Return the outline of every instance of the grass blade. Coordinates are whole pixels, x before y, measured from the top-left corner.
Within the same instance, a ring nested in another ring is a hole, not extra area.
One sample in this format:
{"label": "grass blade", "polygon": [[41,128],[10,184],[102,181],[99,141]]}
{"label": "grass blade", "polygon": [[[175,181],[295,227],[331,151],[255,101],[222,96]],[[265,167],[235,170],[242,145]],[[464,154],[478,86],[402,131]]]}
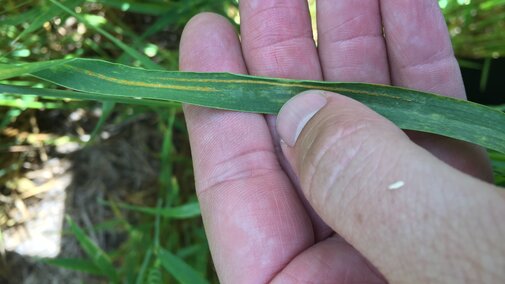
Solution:
{"label": "grass blade", "polygon": [[67,58],[62,60],[48,61],[38,62],[26,64],[0,64],[0,80],[2,80],[20,76],[29,73],[34,72],[52,67],[56,67],[58,65],[69,61]]}
{"label": "grass blade", "polygon": [[76,13],[63,4],[58,2],[55,0],[49,0],[55,5],[69,14],[73,16],[86,25],[88,28],[93,29],[108,39],[125,52],[133,58],[137,60],[146,68],[162,70],[163,68],[149,59],[148,57],[144,55],[132,48],[127,45],[118,39],[114,36],[98,26],[91,23],[84,17]]}
{"label": "grass blade", "polygon": [[42,261],[47,264],[60,267],[66,269],[78,271],[95,275],[100,276],[106,276],[101,269],[96,266],[92,261],[82,259],[64,258],[55,258],[53,259],[43,259]]}
{"label": "grass blade", "polygon": [[0,94],[27,95],[56,98],[62,99],[67,98],[79,100],[90,100],[104,102],[113,102],[118,103],[142,105],[154,107],[173,107],[180,106],[180,104],[175,102],[155,100],[145,99],[141,99],[137,97],[109,96],[105,96],[91,93],[62,90],[39,88],[33,88],[22,86],[4,85],[0,84]]}
{"label": "grass blade", "polygon": [[25,97],[22,100],[14,97],[8,96],[0,95],[0,106],[5,107],[16,109],[23,109],[21,110],[30,109],[64,109],[65,105],[61,103],[41,102],[33,100],[28,100],[29,97]]}
{"label": "grass blade", "polygon": [[[25,36],[32,33],[42,27],[44,23],[63,13],[60,9],[54,9],[54,7],[46,7],[42,6],[42,11],[34,18],[36,19],[31,20],[31,23],[14,41],[15,42],[21,39]],[[85,0],[70,0],[62,2],[64,5],[72,9],[77,6],[83,3]],[[28,18],[27,21],[30,21]]]}
{"label": "grass blade", "polygon": [[318,89],[340,93],[363,103],[390,120],[401,128],[432,133],[470,142],[501,152],[505,152],[505,113],[482,105],[428,93],[390,86],[359,83],[346,83],[292,80],[223,73],[199,73],[147,70],[98,60],[82,59],[74,59],[61,64],[34,72],[28,71],[30,64],[18,67],[43,80],[71,89],[112,99],[116,97],[139,97],[143,100],[174,101],[215,108],[239,111],[275,114],[288,99],[305,90]]}
{"label": "grass blade", "polygon": [[[0,12],[0,15],[5,17],[0,17],[0,26],[14,26],[19,25],[25,23],[31,19],[33,19],[42,13],[44,8],[43,6],[36,7],[29,10],[20,14],[13,14],[13,12],[20,8],[21,8],[33,0],[30,0],[23,3],[19,3],[11,10],[4,10]],[[7,17],[3,15],[10,15]]]}
{"label": "grass blade", "polygon": [[[4,117],[1,121],[0,124],[0,131],[1,131],[5,128],[12,122],[20,115],[22,114],[22,111],[18,109],[11,109],[7,111]],[[1,239],[0,237],[0,241],[1,243]]]}
{"label": "grass blade", "polygon": [[156,216],[158,215],[165,218],[182,219],[191,218],[200,216],[200,211],[199,204],[196,202],[192,203],[188,203],[180,206],[172,207],[151,207],[137,206],[124,203],[117,203],[116,205],[121,208],[142,213]]}
{"label": "grass blade", "polygon": [[[166,124],[166,128],[164,131],[161,154],[161,173],[159,178],[161,187],[160,195],[164,198],[166,206],[172,205],[174,201],[173,195],[177,193],[171,190],[171,183],[173,172],[173,157],[172,153],[173,145],[173,129],[175,118],[176,112],[176,108],[170,108],[167,115],[166,112],[162,112],[161,117],[167,120]],[[163,116],[169,116],[166,118]]]}
{"label": "grass blade", "polygon": [[111,102],[110,101],[106,102],[102,102],[102,112],[98,121],[90,136],[90,138],[89,142],[94,142],[96,138],[101,132],[102,128],[112,113],[116,105],[115,102]]}
{"label": "grass blade", "polygon": [[136,278],[135,284],[140,284],[144,283],[144,280],[148,265],[150,263],[152,255],[152,250],[151,248],[147,250],[147,251],[142,262],[139,272]]}
{"label": "grass blade", "polygon": [[167,271],[180,283],[191,283],[193,284],[208,283],[203,277],[203,276],[196,271],[187,264],[181,259],[167,250],[161,248],[158,253],[158,257],[163,267]]}
{"label": "grass blade", "polygon": [[153,265],[149,270],[147,277],[147,281],[144,283],[149,284],[162,284],[163,282],[163,278],[160,270],[159,265]]}
{"label": "grass blade", "polygon": [[99,3],[103,5],[113,7],[121,10],[130,12],[146,14],[151,15],[160,15],[172,9],[173,3],[146,3],[130,1],[118,0],[87,0],[90,2]]}
{"label": "grass blade", "polygon": [[113,265],[110,259],[107,254],[96,245],[84,232],[70,217],[67,217],[67,221],[69,225],[72,232],[77,239],[81,247],[90,258],[93,264],[100,269],[101,272],[108,277],[108,279],[115,283],[119,283],[119,278]]}
{"label": "grass blade", "polygon": [[486,91],[487,85],[489,78],[490,74],[491,62],[491,58],[485,58],[483,66],[480,81],[480,91],[481,93],[485,93]]}

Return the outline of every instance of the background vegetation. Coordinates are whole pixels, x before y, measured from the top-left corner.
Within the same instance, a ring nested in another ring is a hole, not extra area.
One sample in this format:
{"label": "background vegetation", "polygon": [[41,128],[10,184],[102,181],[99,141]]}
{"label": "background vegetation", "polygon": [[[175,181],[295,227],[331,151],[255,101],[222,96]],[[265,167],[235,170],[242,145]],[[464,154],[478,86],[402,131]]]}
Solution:
{"label": "background vegetation", "polygon": [[[185,125],[179,105],[162,108],[29,97],[0,94],[0,250],[3,230],[23,225],[23,221],[13,216],[20,204],[33,202],[37,194],[30,195],[20,183],[27,182],[26,173],[42,167],[54,157],[68,159],[73,162],[74,183],[85,184],[87,191],[95,185],[88,180],[103,178],[102,189],[105,194],[86,199],[77,199],[83,193],[75,192],[71,210],[67,209],[68,218],[64,230],[81,247],[78,254],[40,262],[84,272],[88,280],[97,282],[162,283],[177,281],[185,283],[218,282],[212,266],[195,196],[190,155]],[[176,70],[178,58],[178,41],[184,25],[191,17],[201,11],[211,11],[224,15],[239,27],[238,0],[153,0],[145,1],[123,0],[2,0],[0,11],[0,63],[29,62],[72,57],[98,58],[146,68]],[[440,0],[464,76],[469,98],[478,102],[497,105],[505,103],[504,84],[505,63],[501,58],[505,53],[505,0]],[[111,168],[118,174],[106,175],[89,164],[90,148],[102,154],[117,151],[116,140],[127,141],[124,151],[109,159],[106,168]],[[505,155],[491,152],[497,184],[505,185]],[[102,217],[88,222],[80,217],[78,204],[92,206],[94,212],[103,212]],[[37,86],[42,84],[28,76],[7,82],[16,85]],[[147,167],[136,168],[131,164],[148,159]],[[67,145],[76,145],[76,151],[59,151]],[[82,171],[81,164],[87,165],[89,169]],[[314,12],[314,1],[309,1]],[[124,162],[117,156],[126,157]],[[114,242],[106,241],[113,236]]]}

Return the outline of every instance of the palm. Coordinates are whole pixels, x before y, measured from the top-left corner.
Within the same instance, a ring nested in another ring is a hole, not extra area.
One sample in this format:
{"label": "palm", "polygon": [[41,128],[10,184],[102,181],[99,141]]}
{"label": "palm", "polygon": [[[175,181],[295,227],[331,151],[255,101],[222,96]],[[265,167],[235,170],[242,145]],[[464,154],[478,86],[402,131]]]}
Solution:
{"label": "palm", "polygon": [[[314,44],[306,0],[241,0],[241,44],[230,24],[217,16],[209,14],[200,15],[187,26],[181,42],[180,69],[188,71],[224,71],[276,77],[338,81],[357,81],[400,85],[461,98],[465,96],[457,64],[453,56],[446,29],[435,0],[384,0],[342,1],[320,0],[318,15],[319,40],[317,49]],[[198,195],[215,265],[221,279],[224,283],[264,282],[272,279],[283,280],[311,281],[317,283],[338,281],[385,282],[359,253],[324,224],[297,193],[296,182],[282,164],[282,157],[276,149],[271,117],[186,106],[185,110],[191,141]],[[418,142],[447,162],[470,173],[484,177],[486,167],[479,150],[468,145],[437,137],[413,134]],[[382,37],[382,24],[385,28],[386,37]]]}

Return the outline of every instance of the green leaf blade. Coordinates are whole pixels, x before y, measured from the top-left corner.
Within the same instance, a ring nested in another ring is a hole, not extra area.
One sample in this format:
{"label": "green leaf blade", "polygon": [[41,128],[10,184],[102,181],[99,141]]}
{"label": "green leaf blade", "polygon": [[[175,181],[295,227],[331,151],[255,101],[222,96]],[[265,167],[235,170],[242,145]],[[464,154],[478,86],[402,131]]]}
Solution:
{"label": "green leaf blade", "polygon": [[77,239],[81,247],[90,258],[92,263],[105,275],[113,282],[118,284],[119,278],[115,269],[108,255],[94,243],[76,223],[68,216],[67,221],[69,223],[70,229],[74,235]]}
{"label": "green leaf blade", "polygon": [[124,203],[117,203],[117,207],[121,208],[154,216],[158,215],[165,218],[182,219],[192,218],[200,216],[200,208],[198,202],[194,202],[174,207],[153,207],[137,206]]}
{"label": "green leaf blade", "polygon": [[[55,9],[52,7],[45,7],[43,6],[38,8],[41,9],[35,18],[31,20],[31,24],[18,36],[16,40],[19,40],[43,26],[44,23],[63,13],[59,9]],[[85,1],[83,0],[68,0],[61,3],[72,9],[81,4]]]}
{"label": "green leaf blade", "polygon": [[180,283],[204,284],[208,283],[203,277],[203,276],[196,271],[181,259],[167,250],[160,248],[158,255],[160,262],[164,269],[168,272]]}
{"label": "green leaf blade", "polygon": [[45,69],[35,65],[34,72],[24,65],[23,70],[41,79],[69,89],[110,99],[127,97],[131,99],[137,98],[141,101],[173,101],[220,109],[249,112],[276,114],[287,100],[300,92],[315,89],[336,92],[354,99],[366,105],[404,129],[421,131],[445,136],[477,144],[501,152],[505,152],[505,114],[497,110],[470,102],[423,92],[390,86],[359,83],[347,83],[293,80],[224,73],[200,73],[165,71],[140,69],[98,60],[74,59],[54,66],[47,65]]}
{"label": "green leaf blade", "polygon": [[66,269],[78,271],[94,275],[101,276],[106,276],[101,269],[100,269],[91,261],[82,259],[64,258],[55,258],[53,259],[43,259],[42,261],[47,264],[60,267]]}
{"label": "green leaf blade", "polygon": [[47,69],[53,67],[55,67],[60,64],[70,61],[72,59],[61,59],[63,60],[45,61],[32,63],[12,64],[0,64],[0,80],[4,80],[24,75],[41,70]]}

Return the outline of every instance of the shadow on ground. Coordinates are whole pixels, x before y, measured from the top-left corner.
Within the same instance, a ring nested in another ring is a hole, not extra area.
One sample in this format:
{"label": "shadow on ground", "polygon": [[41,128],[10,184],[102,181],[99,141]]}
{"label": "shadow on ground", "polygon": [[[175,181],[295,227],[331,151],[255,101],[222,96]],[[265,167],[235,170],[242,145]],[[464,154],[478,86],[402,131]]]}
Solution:
{"label": "shadow on ground", "polygon": [[[106,140],[65,155],[56,155],[52,158],[70,162],[70,166],[67,172],[52,177],[58,179],[71,173],[71,183],[65,188],[64,214],[71,216],[78,224],[88,232],[93,232],[89,235],[100,247],[107,251],[111,251],[118,248],[126,237],[116,230],[94,230],[93,226],[115,218],[109,207],[103,204],[102,200],[120,200],[124,202],[143,200],[156,197],[159,168],[159,152],[162,138],[156,126],[157,122],[154,116],[148,115],[134,121],[117,126],[111,129],[112,136]],[[99,280],[84,274],[62,269],[45,264],[12,251],[7,253],[0,265],[0,283],[10,284],[27,283],[103,283],[103,280]],[[61,237],[60,251],[57,257],[72,258],[86,258],[74,237],[63,230]],[[17,229],[28,229],[26,224]],[[63,221],[63,228],[67,227]],[[37,196],[38,200],[44,197]],[[44,214],[39,212],[35,214]]]}

